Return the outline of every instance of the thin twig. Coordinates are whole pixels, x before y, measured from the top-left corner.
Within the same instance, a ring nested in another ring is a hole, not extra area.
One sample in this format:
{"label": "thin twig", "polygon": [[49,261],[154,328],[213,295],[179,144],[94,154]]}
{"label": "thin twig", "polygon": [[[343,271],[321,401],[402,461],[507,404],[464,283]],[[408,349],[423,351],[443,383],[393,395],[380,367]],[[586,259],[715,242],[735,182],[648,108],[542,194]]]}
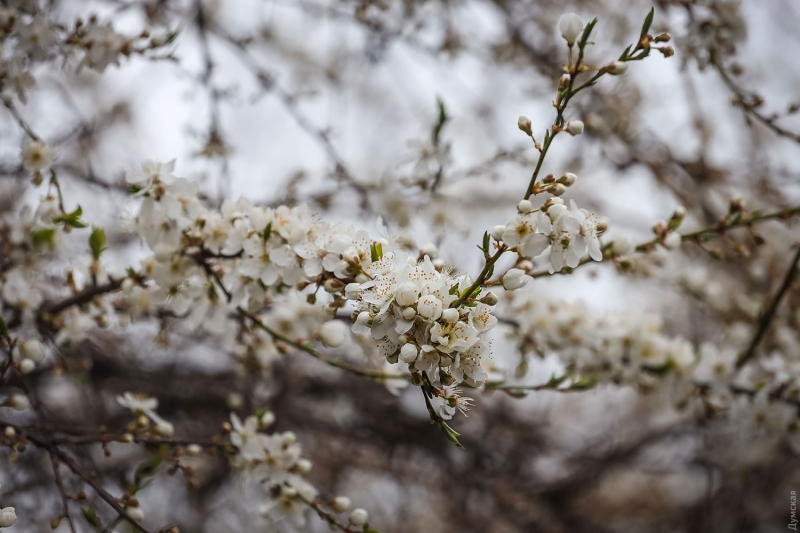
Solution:
{"label": "thin twig", "polygon": [[758,329],[746,351],[741,354],[737,361],[737,367],[740,368],[749,360],[754,356],[757,348],[767,331],[778,307],[781,301],[788,291],[795,278],[798,262],[800,262],[800,245],[794,256],[781,286],[760,321]]}

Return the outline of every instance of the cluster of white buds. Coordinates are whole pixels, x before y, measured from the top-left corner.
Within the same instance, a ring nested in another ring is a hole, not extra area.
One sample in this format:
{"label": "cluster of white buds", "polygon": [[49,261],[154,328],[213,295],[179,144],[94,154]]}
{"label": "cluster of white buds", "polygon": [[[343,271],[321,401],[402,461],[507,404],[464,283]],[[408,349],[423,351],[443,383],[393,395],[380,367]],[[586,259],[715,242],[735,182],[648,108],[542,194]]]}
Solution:
{"label": "cluster of white buds", "polygon": [[[571,268],[576,267],[586,253],[596,261],[601,261],[603,257],[599,240],[600,235],[607,229],[608,223],[605,219],[599,219],[584,209],[579,209],[571,199],[569,209],[560,198],[551,198],[539,209],[533,209],[531,202],[523,199],[518,206],[518,213],[507,221],[506,225],[494,227],[493,237],[516,251],[522,256],[530,258],[537,257],[549,249],[550,272],[560,271],[565,265]],[[563,185],[574,181],[574,175],[567,174],[556,185]]]}

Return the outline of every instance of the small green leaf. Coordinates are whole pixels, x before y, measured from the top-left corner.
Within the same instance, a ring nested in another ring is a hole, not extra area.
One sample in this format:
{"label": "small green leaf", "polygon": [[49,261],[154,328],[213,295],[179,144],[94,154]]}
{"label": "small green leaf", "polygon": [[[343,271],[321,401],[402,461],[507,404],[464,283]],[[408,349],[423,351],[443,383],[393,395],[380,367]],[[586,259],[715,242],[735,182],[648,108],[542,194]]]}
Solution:
{"label": "small green leaf", "polygon": [[53,246],[56,231],[55,228],[46,228],[32,232],[32,244],[37,247],[47,245]]}
{"label": "small green leaf", "polygon": [[483,251],[487,253],[489,252],[490,240],[490,235],[488,231],[484,233],[483,240]]}
{"label": "small green leaf", "polygon": [[262,239],[266,242],[270,239],[272,232],[272,222],[269,222],[263,231],[261,235]]}
{"label": "small green leaf", "polygon": [[63,223],[69,226],[77,228],[85,228],[86,226],[80,219],[82,213],[82,209],[80,205],[78,205],[75,211],[71,213],[67,213],[61,216],[54,218],[53,223]]}
{"label": "small green leaf", "polygon": [[135,472],[134,479],[135,485],[139,486],[146,478],[154,473],[163,461],[163,456],[159,453],[153,453],[147,460],[138,466]]}
{"label": "small green leaf", "polygon": [[95,509],[91,507],[81,507],[81,512],[84,518],[89,524],[92,528],[98,531],[102,531],[103,528],[102,523],[96,513]]}
{"label": "small green leaf", "polygon": [[437,98],[438,111],[439,111],[437,122],[434,126],[432,132],[432,141],[435,146],[439,144],[441,132],[446,122],[449,120],[444,103],[440,98]]}
{"label": "small green leaf", "polygon": [[378,261],[383,258],[382,247],[382,243],[374,243],[370,245],[370,249],[372,262]]}
{"label": "small green leaf", "polygon": [[461,448],[464,448],[458,440],[460,434],[448,426],[442,419],[438,424],[441,431],[446,437],[449,441]]}
{"label": "small green leaf", "polygon": [[586,25],[582,34],[579,41],[579,46],[582,50],[586,45],[591,33],[594,27],[597,24],[598,20],[596,17]]}
{"label": "small green leaf", "polygon": [[629,54],[632,47],[632,45],[629,45],[624,51],[620,57],[619,58],[620,61],[626,60],[627,59]]}
{"label": "small green leaf", "polygon": [[654,17],[654,7],[652,7],[648,14],[645,18],[640,35],[640,40],[644,38],[648,33]]}
{"label": "small green leaf", "polygon": [[583,377],[585,378],[580,378],[569,386],[569,389],[578,391],[579,390],[588,390],[594,388],[597,384],[597,379],[593,377]]}
{"label": "small green leaf", "polygon": [[106,251],[106,237],[103,229],[101,228],[94,227],[90,236],[89,237],[89,245],[95,260],[99,259],[103,251]]}

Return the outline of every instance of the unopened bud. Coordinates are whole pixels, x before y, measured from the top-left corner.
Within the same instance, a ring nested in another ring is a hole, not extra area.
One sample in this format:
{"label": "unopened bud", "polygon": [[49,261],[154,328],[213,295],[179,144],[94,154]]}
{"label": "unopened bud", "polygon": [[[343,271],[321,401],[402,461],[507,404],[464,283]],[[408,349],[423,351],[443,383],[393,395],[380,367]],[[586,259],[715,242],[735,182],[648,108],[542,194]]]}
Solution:
{"label": "unopened bud", "polygon": [[605,67],[604,70],[609,74],[615,76],[623,75],[627,71],[628,65],[625,61],[614,61]]}
{"label": "unopened bud", "polygon": [[518,126],[521,131],[525,132],[528,136],[532,136],[531,122],[528,118],[524,116],[520,116],[518,119]]}
{"label": "unopened bud", "polygon": [[337,496],[333,501],[331,506],[335,512],[339,513],[343,513],[349,509],[351,505],[351,499],[345,496]]}
{"label": "unopened bud", "polygon": [[492,293],[493,292],[488,292],[485,296],[480,299],[480,302],[490,306],[496,306],[499,301],[499,299],[496,294]]}
{"label": "unopened bud", "polygon": [[656,47],[655,49],[662,53],[665,58],[668,58],[674,55],[674,50],[671,46],[667,46],[665,47]]}
{"label": "unopened bud", "polygon": [[565,129],[570,135],[575,136],[582,134],[584,130],[584,123],[579,120],[576,120],[567,122]]}
{"label": "unopened bud", "polygon": [[671,39],[671,34],[667,32],[663,32],[655,36],[656,37],[652,40],[657,43],[664,42],[669,42]]}
{"label": "unopened bud", "polygon": [[554,196],[559,196],[563,195],[566,191],[566,186],[561,183],[557,183],[547,188],[547,190]]}
{"label": "unopened bud", "polygon": [[501,241],[506,228],[505,227],[504,225],[498,225],[493,228],[492,233],[492,237],[497,241]]}
{"label": "unopened bud", "polygon": [[525,214],[529,213],[533,210],[532,203],[528,200],[521,200],[518,204],[517,208],[520,213]]}
{"label": "unopened bud", "polygon": [[571,78],[570,74],[566,73],[560,77],[558,87],[559,91],[563,91],[568,88]]}
{"label": "unopened bud", "polygon": [[557,181],[567,187],[569,187],[573,185],[577,179],[577,176],[573,173],[566,173],[561,176]]}

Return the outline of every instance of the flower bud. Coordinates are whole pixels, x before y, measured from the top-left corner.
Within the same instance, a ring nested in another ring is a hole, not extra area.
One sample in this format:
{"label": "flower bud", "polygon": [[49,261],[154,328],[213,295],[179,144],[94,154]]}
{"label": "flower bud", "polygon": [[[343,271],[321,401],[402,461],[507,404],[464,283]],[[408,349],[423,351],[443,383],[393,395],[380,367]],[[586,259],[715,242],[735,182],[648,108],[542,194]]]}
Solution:
{"label": "flower bud", "polygon": [[351,525],[356,526],[362,526],[367,523],[368,518],[368,514],[366,510],[359,508],[352,511],[349,517],[349,521]]}
{"label": "flower bud", "polygon": [[569,46],[572,46],[581,35],[583,31],[584,25],[582,20],[576,13],[566,13],[561,16],[558,23],[558,28],[562,36],[567,42]]}
{"label": "flower bud", "polygon": [[296,442],[297,440],[296,435],[294,432],[288,431],[282,434],[282,443],[284,447],[286,447],[290,446]]}
{"label": "flower bud", "polygon": [[596,228],[599,233],[605,232],[608,228],[610,223],[609,219],[606,217],[601,217],[598,221],[596,225]]}
{"label": "flower bud", "polygon": [[495,225],[492,231],[492,237],[497,241],[502,241],[503,235],[505,231],[506,227],[503,225]]}
{"label": "flower bud", "polygon": [[26,395],[20,394],[13,394],[5,401],[6,405],[17,411],[24,411],[30,407],[30,402]]}
{"label": "flower bud", "polygon": [[4,431],[4,433],[5,437],[9,438],[13,438],[16,434],[16,432],[14,428],[10,426],[7,426]]}
{"label": "flower bud", "polygon": [[679,248],[682,242],[682,239],[679,233],[671,232],[664,239],[663,243],[666,248],[670,250],[675,250]]}
{"label": "flower bud", "polygon": [[25,358],[20,363],[20,372],[25,375],[29,374],[35,370],[36,364],[30,359]]}
{"label": "flower bud", "polygon": [[39,363],[43,360],[45,353],[44,345],[38,339],[30,339],[20,343],[19,347],[20,353],[23,358],[29,359],[35,363]]}
{"label": "flower bud", "polygon": [[652,40],[657,43],[664,42],[669,42],[671,39],[671,34],[667,32],[663,32],[655,36],[656,37]]}
{"label": "flower bud", "polygon": [[459,318],[460,318],[458,310],[453,308],[448,308],[443,311],[442,316],[442,320],[448,323],[454,323],[458,322]]}
{"label": "flower bud", "polygon": [[342,259],[348,263],[352,263],[356,262],[359,257],[358,250],[354,247],[347,247],[342,254]]}
{"label": "flower bud", "polygon": [[417,303],[417,313],[423,317],[433,320],[438,320],[442,313],[442,303],[439,299],[432,295],[427,295],[420,298]]}
{"label": "flower bud", "polygon": [[402,310],[402,315],[404,319],[409,320],[413,320],[416,316],[417,312],[416,311],[413,307],[407,307]]}
{"label": "flower bud", "polygon": [[566,173],[557,180],[566,187],[570,187],[576,182],[577,176],[573,173]]}
{"label": "flower bud", "polygon": [[0,528],[4,528],[11,527],[15,523],[16,519],[15,507],[7,507],[0,510]]}
{"label": "flower bud", "polygon": [[298,471],[302,474],[306,474],[310,472],[313,466],[312,462],[307,459],[302,459],[297,462],[296,466]]}
{"label": "flower bud", "polygon": [[682,206],[678,206],[675,210],[673,214],[673,218],[682,219],[685,217],[686,213],[686,209]]}
{"label": "flower bud", "polygon": [[333,320],[323,324],[320,328],[319,333],[319,337],[323,344],[328,347],[337,347],[342,345],[346,340],[347,325],[343,322],[338,320]]}
{"label": "flower bud", "polygon": [[486,305],[493,306],[497,305],[499,299],[495,293],[489,291],[486,295],[481,298],[480,302]]}
{"label": "flower bud", "polygon": [[570,135],[575,136],[582,134],[584,130],[584,123],[579,120],[576,120],[567,122],[565,129]]}
{"label": "flower bud", "polygon": [[163,437],[169,438],[174,435],[174,426],[169,422],[165,421],[161,421],[156,424],[154,429],[157,434]]}
{"label": "flower bud", "polygon": [[264,429],[270,427],[274,423],[276,419],[275,414],[271,411],[268,410],[263,413],[259,419],[259,428]]}
{"label": "flower bud", "polygon": [[624,236],[617,239],[612,243],[612,247],[611,249],[614,254],[618,256],[624,256],[628,254],[633,250],[633,246],[629,237],[628,236]]}
{"label": "flower bud", "polygon": [[424,256],[428,255],[427,256],[432,259],[436,257],[438,249],[434,243],[429,242],[420,248],[420,255],[424,257]]}
{"label": "flower bud", "polygon": [[528,200],[524,199],[519,202],[517,207],[519,212],[523,214],[525,214],[529,213],[533,210],[532,203]]}
{"label": "flower bud", "polygon": [[419,291],[416,285],[410,282],[404,282],[397,287],[395,291],[395,302],[402,307],[407,307],[412,305],[419,299]]}
{"label": "flower bud", "polygon": [[558,87],[559,91],[562,91],[568,88],[571,78],[570,74],[566,73],[564,73],[560,78]]}
{"label": "flower bud", "polygon": [[524,116],[520,116],[518,119],[518,126],[521,131],[525,132],[528,136],[532,136],[531,122],[528,118]]}
{"label": "flower bud", "polygon": [[555,196],[559,196],[563,195],[566,191],[566,187],[561,183],[557,183],[547,188],[549,189],[546,190],[551,193],[551,194]]}
{"label": "flower bud", "polygon": [[351,505],[351,499],[345,496],[337,496],[333,501],[331,506],[335,512],[339,513],[343,513],[349,509]]}
{"label": "flower bud", "polygon": [[186,451],[187,455],[192,456],[199,456],[202,452],[202,448],[200,445],[196,444],[191,444],[187,446]]}
{"label": "flower bud", "polygon": [[408,344],[403,345],[400,351],[400,355],[399,356],[400,360],[406,363],[411,363],[415,361],[418,355],[418,350],[416,346],[410,343],[406,343]]}
{"label": "flower bud", "polygon": [[605,67],[604,70],[609,74],[615,76],[619,76],[624,74],[627,70],[628,66],[627,62],[621,61],[614,61]]}
{"label": "flower bud", "polygon": [[129,517],[136,522],[140,522],[144,519],[144,514],[140,507],[136,506],[135,507],[127,507],[125,511],[128,516]]}
{"label": "flower bud", "polygon": [[326,292],[331,293],[336,293],[342,290],[343,287],[345,286],[343,282],[337,279],[328,279],[323,283],[323,287]]}
{"label": "flower bud", "polygon": [[505,273],[502,278],[502,282],[503,286],[506,290],[513,291],[523,287],[527,284],[530,278],[523,270],[516,268],[512,268]]}
{"label": "flower bud", "polygon": [[670,46],[667,46],[663,47],[656,47],[655,49],[662,53],[662,55],[666,58],[668,58],[674,55],[674,49]]}

